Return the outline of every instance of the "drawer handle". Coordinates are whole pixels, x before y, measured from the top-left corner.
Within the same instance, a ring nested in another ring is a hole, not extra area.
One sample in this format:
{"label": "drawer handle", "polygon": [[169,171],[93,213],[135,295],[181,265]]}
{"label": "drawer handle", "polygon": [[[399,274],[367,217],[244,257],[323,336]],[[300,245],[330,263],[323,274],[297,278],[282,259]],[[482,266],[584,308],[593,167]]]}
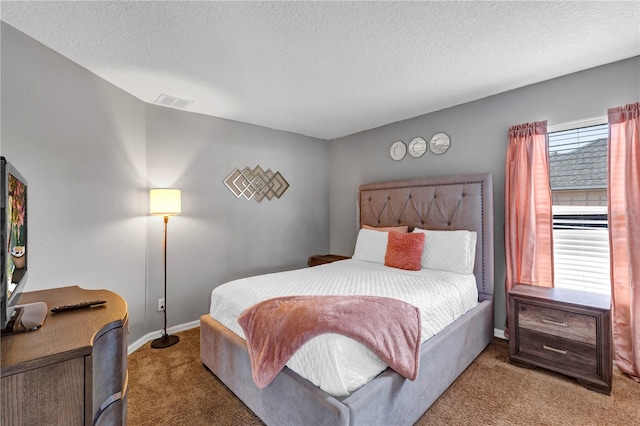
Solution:
{"label": "drawer handle", "polygon": [[[95,415],[93,423],[95,425],[105,410],[113,403],[117,401],[122,399],[122,392],[118,392],[108,397],[100,406]],[[128,376],[128,371],[127,374]]]}
{"label": "drawer handle", "polygon": [[543,349],[557,353],[564,355],[568,354],[567,353],[567,350],[563,350],[548,346],[544,344],[543,345]]}
{"label": "drawer handle", "polygon": [[550,319],[542,318],[542,322],[548,324],[560,326],[565,327],[567,327],[567,323],[566,322],[562,322],[551,320]]}
{"label": "drawer handle", "polygon": [[110,396],[102,403],[100,407],[100,411],[103,411],[110,405],[114,402],[122,398],[122,392],[118,392]]}

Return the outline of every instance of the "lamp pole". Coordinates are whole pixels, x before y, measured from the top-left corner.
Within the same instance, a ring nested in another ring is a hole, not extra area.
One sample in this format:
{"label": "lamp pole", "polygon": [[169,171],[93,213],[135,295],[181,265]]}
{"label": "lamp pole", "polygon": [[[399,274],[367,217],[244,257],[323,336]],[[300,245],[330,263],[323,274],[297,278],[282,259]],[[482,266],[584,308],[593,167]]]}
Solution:
{"label": "lamp pole", "polygon": [[169,347],[179,342],[179,337],[174,335],[168,335],[166,331],[167,327],[166,304],[167,300],[166,296],[167,292],[167,234],[168,216],[164,216],[164,229],[163,252],[164,274],[164,300],[165,302],[163,307],[164,321],[164,326],[162,332],[162,336],[152,341],[151,348],[158,349]]}

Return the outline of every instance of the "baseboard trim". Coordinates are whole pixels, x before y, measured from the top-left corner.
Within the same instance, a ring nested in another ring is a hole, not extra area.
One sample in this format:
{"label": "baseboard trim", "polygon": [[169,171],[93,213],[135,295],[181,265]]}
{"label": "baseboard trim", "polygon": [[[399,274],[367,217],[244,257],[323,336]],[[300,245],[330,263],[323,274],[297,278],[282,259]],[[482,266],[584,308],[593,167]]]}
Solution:
{"label": "baseboard trim", "polygon": [[[162,335],[162,330],[159,330],[148,333],[128,346],[128,356],[134,352],[146,344],[146,343],[159,337]],[[199,319],[191,322],[178,325],[167,328],[167,333],[171,334],[187,330],[198,327],[200,323]]]}
{"label": "baseboard trim", "polygon": [[508,339],[505,335],[505,330],[501,329],[494,328],[494,337],[499,338],[504,340],[508,340]]}

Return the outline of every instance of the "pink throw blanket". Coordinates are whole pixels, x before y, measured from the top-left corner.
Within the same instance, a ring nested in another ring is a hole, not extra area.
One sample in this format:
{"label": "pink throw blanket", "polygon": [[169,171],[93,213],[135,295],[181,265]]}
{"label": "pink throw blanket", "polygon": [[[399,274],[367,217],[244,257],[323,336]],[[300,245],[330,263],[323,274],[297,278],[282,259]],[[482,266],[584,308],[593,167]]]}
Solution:
{"label": "pink throw blanket", "polygon": [[419,358],[421,338],[421,323],[419,309],[403,301],[390,298],[371,296],[286,296],[267,300],[259,303],[244,311],[238,319],[246,337],[254,382],[260,388],[266,387],[276,376],[298,349],[315,336],[325,333],[337,333],[354,339],[365,345],[383,361],[400,374],[411,380],[415,380],[419,367]]}

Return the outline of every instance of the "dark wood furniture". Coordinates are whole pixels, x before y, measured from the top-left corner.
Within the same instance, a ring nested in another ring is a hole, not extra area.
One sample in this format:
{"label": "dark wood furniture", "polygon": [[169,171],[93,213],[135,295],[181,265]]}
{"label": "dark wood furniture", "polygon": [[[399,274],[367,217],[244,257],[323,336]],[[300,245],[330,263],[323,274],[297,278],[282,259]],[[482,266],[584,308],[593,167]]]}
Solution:
{"label": "dark wood furniture", "polygon": [[607,395],[611,393],[612,375],[612,330],[610,309],[611,303],[609,296],[566,289],[548,288],[526,285],[516,285],[509,293],[509,328],[510,332],[509,349],[511,363],[526,367],[541,367],[576,378],[581,384],[590,389]]}
{"label": "dark wood furniture", "polygon": [[46,302],[49,308],[88,300],[105,299],[108,303],[96,307],[58,313],[49,313],[42,327],[35,331],[1,337],[1,425],[126,425],[127,397],[127,364],[128,322],[127,305],[124,299],[115,293],[104,290],[86,290],[74,286],[23,293],[19,303]]}
{"label": "dark wood furniture", "polygon": [[331,254],[327,254],[325,255],[313,255],[309,257],[307,263],[309,267],[311,267],[347,259],[352,258],[348,256],[335,255]]}

